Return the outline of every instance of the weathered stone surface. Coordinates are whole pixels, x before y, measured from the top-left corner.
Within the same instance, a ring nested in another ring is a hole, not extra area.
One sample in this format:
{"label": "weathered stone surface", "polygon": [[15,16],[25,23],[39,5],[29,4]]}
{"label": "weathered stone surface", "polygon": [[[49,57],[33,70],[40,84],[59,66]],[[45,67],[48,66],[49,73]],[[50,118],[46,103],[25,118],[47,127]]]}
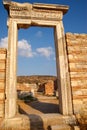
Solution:
{"label": "weathered stone surface", "polygon": [[5,92],[3,90],[2,93],[0,91],[0,100],[5,99]]}
{"label": "weathered stone surface", "polygon": [[7,50],[5,49],[0,48],[0,116],[1,118],[4,117],[5,103],[5,85],[6,71],[6,58]]}
{"label": "weathered stone surface", "polygon": [[5,59],[6,57],[6,55],[4,54],[0,54],[0,59]]}
{"label": "weathered stone surface", "polygon": [[55,126],[51,126],[51,130],[72,130],[70,126],[68,125],[53,125]]}
{"label": "weathered stone surface", "polygon": [[6,66],[5,62],[2,62],[1,60],[0,65],[0,70],[3,69],[7,68],[6,67]]}
{"label": "weathered stone surface", "polygon": [[57,21],[62,19],[62,11],[64,15],[68,10],[69,7],[68,6],[60,5],[43,4],[39,3],[38,5],[38,3],[34,3],[33,5],[29,3],[23,3],[23,4],[15,2],[10,2],[10,3],[6,1],[4,1],[4,4],[7,8],[7,6],[9,7],[10,5],[10,11],[9,13],[10,17],[15,18],[31,19],[44,20],[46,20]]}
{"label": "weathered stone surface", "polygon": [[30,130],[30,122],[28,117],[24,115],[19,115],[17,116],[13,117],[15,118],[8,119],[4,119],[1,125],[0,124],[0,129],[3,130]]}
{"label": "weathered stone surface", "polygon": [[1,103],[0,101],[0,118],[4,117],[4,110],[5,108],[3,100]]}
{"label": "weathered stone surface", "polygon": [[54,82],[51,80],[49,80],[45,85],[45,95],[50,95],[50,96],[54,95]]}
{"label": "weathered stone surface", "polygon": [[78,126],[74,126],[74,130],[80,130],[80,127]]}
{"label": "weathered stone surface", "polygon": [[28,86],[24,84],[19,84],[18,82],[17,86],[17,90],[24,91],[29,91],[27,92],[31,91],[31,88]]}
{"label": "weathered stone surface", "polygon": [[73,101],[74,109],[74,113],[79,113],[80,110],[83,109],[86,103],[82,100],[87,100],[87,72],[86,74],[87,70],[87,60],[86,56],[87,52],[87,34],[77,34],[67,33],[66,36],[67,46],[67,50],[69,65],[70,75],[71,83],[72,91]]}
{"label": "weathered stone surface", "polygon": [[64,14],[68,11],[69,7],[67,6],[48,4],[34,4],[24,3],[24,4],[13,2],[3,1],[3,3],[6,8],[8,12],[9,17],[8,21],[7,25],[8,24],[9,31],[8,32],[8,39],[9,43],[8,48],[7,62],[7,66],[6,77],[8,77],[6,80],[6,90],[7,88],[6,96],[7,100],[5,109],[6,111],[6,118],[11,118],[15,116],[17,110],[15,109],[17,108],[16,105],[17,94],[16,87],[16,78],[17,58],[16,60],[17,54],[17,32],[19,28],[27,28],[34,25],[35,26],[39,26],[54,27],[55,46],[56,50],[57,72],[58,82],[59,88],[60,112],[65,115],[72,114],[73,112],[72,108],[71,93],[70,82],[69,77],[67,60],[66,51],[66,47],[64,33],[64,29],[62,19]]}

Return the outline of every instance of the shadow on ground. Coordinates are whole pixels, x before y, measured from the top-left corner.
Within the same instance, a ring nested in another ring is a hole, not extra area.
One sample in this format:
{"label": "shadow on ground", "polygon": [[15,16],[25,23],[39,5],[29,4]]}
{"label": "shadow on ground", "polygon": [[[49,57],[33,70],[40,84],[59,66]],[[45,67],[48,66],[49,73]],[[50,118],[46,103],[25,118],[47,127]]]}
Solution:
{"label": "shadow on ground", "polygon": [[30,125],[30,130],[44,130],[43,121],[41,117],[37,115],[33,114],[31,114],[29,115]]}
{"label": "shadow on ground", "polygon": [[[40,115],[35,114],[31,114],[27,113],[21,108],[19,109],[21,114],[24,114],[28,116],[30,124],[29,123],[29,127],[30,129],[28,130],[45,130],[44,122]],[[50,130],[48,127],[47,130]]]}
{"label": "shadow on ground", "polygon": [[29,103],[26,103],[26,104],[39,111],[45,114],[50,113],[58,113],[59,111],[59,105],[57,104],[49,103],[37,101]]}
{"label": "shadow on ground", "polygon": [[[48,130],[52,130],[49,128],[51,127],[47,125],[47,117],[43,115],[46,114],[47,114],[47,115],[51,113],[58,113],[58,105],[53,103],[47,103],[38,101],[34,101],[34,102],[29,103],[25,103],[24,102],[25,106],[24,105],[22,109],[22,107],[19,107],[19,112],[22,114],[24,114],[28,116],[30,124],[29,123],[30,130],[43,130],[47,129]],[[30,109],[26,109],[28,110],[26,112],[24,108],[27,104],[27,107],[28,105]],[[33,109],[35,109],[35,112],[34,110],[32,114],[31,110]],[[39,112],[41,112],[43,116],[41,116]]]}

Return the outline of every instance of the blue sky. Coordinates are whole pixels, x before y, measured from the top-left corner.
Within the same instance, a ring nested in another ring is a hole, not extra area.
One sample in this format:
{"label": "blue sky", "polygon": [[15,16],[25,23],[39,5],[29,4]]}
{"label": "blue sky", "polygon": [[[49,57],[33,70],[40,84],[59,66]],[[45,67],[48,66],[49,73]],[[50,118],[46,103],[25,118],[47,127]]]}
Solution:
{"label": "blue sky", "polygon": [[[27,29],[20,29],[18,32],[18,54],[17,71],[17,75],[56,75],[56,69],[55,54],[54,39],[54,35],[53,28],[47,28],[35,27],[31,27]],[[64,16],[63,20],[65,32],[80,33],[87,33],[87,0],[14,0],[12,1],[23,3],[23,2],[36,3],[41,3],[58,4],[67,5],[70,7],[68,12]],[[0,3],[0,48],[8,46],[7,45],[8,33],[7,24],[6,26],[7,18],[8,16],[6,11],[4,8],[1,0]]]}

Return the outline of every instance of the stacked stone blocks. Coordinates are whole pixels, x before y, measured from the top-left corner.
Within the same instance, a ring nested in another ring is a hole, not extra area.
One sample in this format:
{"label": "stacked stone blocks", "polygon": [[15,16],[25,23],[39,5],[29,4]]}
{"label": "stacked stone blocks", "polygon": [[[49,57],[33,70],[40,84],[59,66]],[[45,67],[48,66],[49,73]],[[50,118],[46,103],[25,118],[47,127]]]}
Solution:
{"label": "stacked stone blocks", "polygon": [[67,33],[66,36],[67,48],[67,52],[69,65],[70,79],[72,91],[73,105],[74,109],[74,113],[75,113],[79,112],[78,113],[84,109],[85,107],[86,109],[87,103],[87,34],[77,34]]}
{"label": "stacked stone blocks", "polygon": [[7,53],[6,49],[1,49],[0,47],[0,118],[4,117],[4,111],[5,107],[4,109],[5,105],[5,85],[6,81],[5,83],[6,77],[6,53]]}

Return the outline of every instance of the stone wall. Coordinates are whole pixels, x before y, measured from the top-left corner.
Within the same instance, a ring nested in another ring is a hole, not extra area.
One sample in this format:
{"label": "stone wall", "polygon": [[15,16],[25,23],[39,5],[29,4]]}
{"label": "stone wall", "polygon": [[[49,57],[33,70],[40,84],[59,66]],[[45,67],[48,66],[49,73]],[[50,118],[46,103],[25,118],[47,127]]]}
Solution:
{"label": "stone wall", "polygon": [[5,109],[4,110],[5,98],[5,86],[6,72],[6,53],[7,53],[6,49],[1,49],[0,47],[0,118],[4,117],[4,113]]}
{"label": "stone wall", "polygon": [[[70,79],[71,86],[72,90],[72,97],[73,103],[74,113],[80,112],[83,108],[87,106],[87,34],[77,34],[67,33],[66,35],[67,51],[69,65]],[[4,117],[4,111],[5,95],[5,88],[6,84],[5,86],[6,74],[6,53],[7,53],[6,49],[0,49],[0,117]]]}
{"label": "stone wall", "polygon": [[68,57],[69,67],[70,75],[70,79],[72,90],[73,105],[74,109],[74,113],[76,113],[82,111],[83,108],[87,106],[87,34],[76,34],[68,33],[66,34],[67,48]]}

